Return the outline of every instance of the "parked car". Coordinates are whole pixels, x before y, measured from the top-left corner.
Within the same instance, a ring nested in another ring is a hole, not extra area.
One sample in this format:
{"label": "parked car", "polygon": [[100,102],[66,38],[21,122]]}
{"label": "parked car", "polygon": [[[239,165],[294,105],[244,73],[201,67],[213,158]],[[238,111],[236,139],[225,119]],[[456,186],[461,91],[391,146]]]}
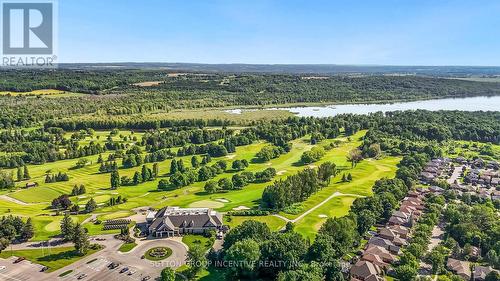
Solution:
{"label": "parked car", "polygon": [[83,279],[88,276],[84,273],[83,273],[77,276],[78,281],[79,280]]}
{"label": "parked car", "polygon": [[137,271],[133,270],[128,270],[130,271],[126,274],[131,275],[132,275]]}
{"label": "parked car", "polygon": [[146,281],[150,279],[152,277],[148,276],[146,276],[142,278],[142,281]]}
{"label": "parked car", "polygon": [[18,263],[25,260],[27,258],[23,257],[18,257],[14,262],[14,263]]}
{"label": "parked car", "polygon": [[48,270],[50,268],[48,266],[44,266],[41,270],[41,272],[44,272]]}
{"label": "parked car", "polygon": [[4,270],[6,267],[7,266],[0,266],[0,271]]}
{"label": "parked car", "polygon": [[109,266],[108,264],[108,268],[113,269],[117,268],[119,265],[119,263],[112,262]]}
{"label": "parked car", "polygon": [[120,272],[121,273],[123,273],[129,270],[129,268],[127,267],[125,267],[121,269]]}

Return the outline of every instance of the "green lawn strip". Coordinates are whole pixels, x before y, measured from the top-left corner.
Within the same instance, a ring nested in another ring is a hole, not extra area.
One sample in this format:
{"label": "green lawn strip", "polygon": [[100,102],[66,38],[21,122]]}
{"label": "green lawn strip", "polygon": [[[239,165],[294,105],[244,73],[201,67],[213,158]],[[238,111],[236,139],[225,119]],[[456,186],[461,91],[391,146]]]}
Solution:
{"label": "green lawn strip", "polygon": [[62,268],[75,262],[86,256],[90,255],[98,251],[99,250],[89,250],[87,255],[83,256],[78,255],[74,249],[74,247],[56,247],[54,248],[46,248],[23,250],[9,251],[7,250],[0,253],[0,258],[7,258],[11,256],[23,257],[32,262],[43,265],[49,267],[48,272],[49,272]]}
{"label": "green lawn strip", "polygon": [[74,271],[72,270],[68,270],[64,272],[59,275],[59,277],[63,277],[68,275]]}
{"label": "green lawn strip", "polygon": [[[153,261],[157,261],[162,260],[167,258],[172,255],[172,251],[170,248],[166,247],[155,247],[150,249],[149,249],[145,252],[144,257],[149,260]],[[159,256],[155,256],[154,253],[156,252],[163,252],[166,254]]]}
{"label": "green lawn strip", "polygon": [[209,238],[202,235],[189,234],[182,236],[182,242],[187,245],[190,249],[195,245],[204,247],[207,251],[211,248],[214,242],[214,238]]}
{"label": "green lawn strip", "polygon": [[225,216],[225,224],[229,225],[232,229],[233,228],[243,223],[244,221],[249,220],[253,220],[261,222],[266,223],[272,231],[277,231],[284,227],[286,223],[285,221],[277,217],[270,215],[266,216]]}
{"label": "green lawn strip", "polygon": [[301,234],[312,241],[317,233],[322,224],[330,217],[340,217],[346,215],[348,212],[352,203],[356,198],[351,196],[341,196],[339,197],[335,197],[333,198],[323,205],[307,215],[300,220],[295,223],[295,231]]}
{"label": "green lawn strip", "polygon": [[133,249],[133,248],[137,246],[138,245],[134,242],[132,243],[126,243],[122,244],[118,250],[121,252],[128,252]]}

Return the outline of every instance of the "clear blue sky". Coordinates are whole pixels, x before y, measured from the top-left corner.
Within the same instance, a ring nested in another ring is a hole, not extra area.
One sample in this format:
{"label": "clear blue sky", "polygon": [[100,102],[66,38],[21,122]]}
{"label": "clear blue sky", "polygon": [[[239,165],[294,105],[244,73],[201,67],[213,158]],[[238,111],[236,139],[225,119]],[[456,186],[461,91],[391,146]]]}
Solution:
{"label": "clear blue sky", "polygon": [[444,0],[347,0],[341,1],[329,0],[227,0],[223,1],[211,0],[59,0],[59,57],[61,62],[181,62],[215,63],[342,64],[429,65],[500,65],[500,0],[485,0],[450,1]]}

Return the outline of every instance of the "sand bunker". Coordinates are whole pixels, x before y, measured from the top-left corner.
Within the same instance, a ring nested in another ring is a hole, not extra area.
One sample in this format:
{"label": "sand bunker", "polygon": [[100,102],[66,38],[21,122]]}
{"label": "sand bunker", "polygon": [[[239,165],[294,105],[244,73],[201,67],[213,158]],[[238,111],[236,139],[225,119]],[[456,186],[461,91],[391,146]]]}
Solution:
{"label": "sand bunker", "polygon": [[214,200],[224,203],[229,203],[230,201],[228,199],[222,198],[217,198]]}
{"label": "sand bunker", "polygon": [[231,159],[235,158],[236,156],[236,154],[232,154],[230,155],[226,155],[226,158]]}
{"label": "sand bunker", "polygon": [[318,217],[323,218],[327,218],[328,216],[324,214],[320,214],[319,216],[318,214]]}
{"label": "sand bunker", "polygon": [[283,175],[286,171],[287,170],[281,170],[276,173],[278,175]]}
{"label": "sand bunker", "polygon": [[233,208],[233,210],[238,211],[244,210],[248,210],[251,208],[244,206],[240,206]]}

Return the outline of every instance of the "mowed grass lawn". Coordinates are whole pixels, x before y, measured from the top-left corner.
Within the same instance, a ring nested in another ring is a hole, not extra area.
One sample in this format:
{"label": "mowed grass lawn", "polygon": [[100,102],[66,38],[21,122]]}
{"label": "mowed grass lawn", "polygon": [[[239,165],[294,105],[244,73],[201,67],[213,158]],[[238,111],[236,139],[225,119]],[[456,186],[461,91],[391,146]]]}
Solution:
{"label": "mowed grass lawn", "polygon": [[225,219],[225,224],[231,226],[229,227],[233,228],[243,223],[244,221],[249,220],[253,220],[261,222],[266,223],[271,230],[273,231],[277,231],[281,229],[286,225],[285,221],[277,217],[270,215],[266,216],[226,216]]}
{"label": "mowed grass lawn", "polygon": [[329,218],[334,217],[342,217],[348,213],[353,201],[357,198],[356,197],[350,196],[338,196],[340,197],[335,197],[328,201],[328,202],[307,215],[297,222],[295,224],[295,231],[303,235],[306,239],[313,240],[322,224]]}
{"label": "mowed grass lawn", "polygon": [[[13,251],[5,250],[0,254],[0,258],[7,258],[13,256],[19,257],[23,257],[32,262],[43,265],[49,267],[47,273],[64,267],[71,264],[84,257],[77,254],[74,247],[57,247],[48,249],[46,248],[41,249],[19,250]],[[99,250],[90,250],[86,255],[91,255]]]}

